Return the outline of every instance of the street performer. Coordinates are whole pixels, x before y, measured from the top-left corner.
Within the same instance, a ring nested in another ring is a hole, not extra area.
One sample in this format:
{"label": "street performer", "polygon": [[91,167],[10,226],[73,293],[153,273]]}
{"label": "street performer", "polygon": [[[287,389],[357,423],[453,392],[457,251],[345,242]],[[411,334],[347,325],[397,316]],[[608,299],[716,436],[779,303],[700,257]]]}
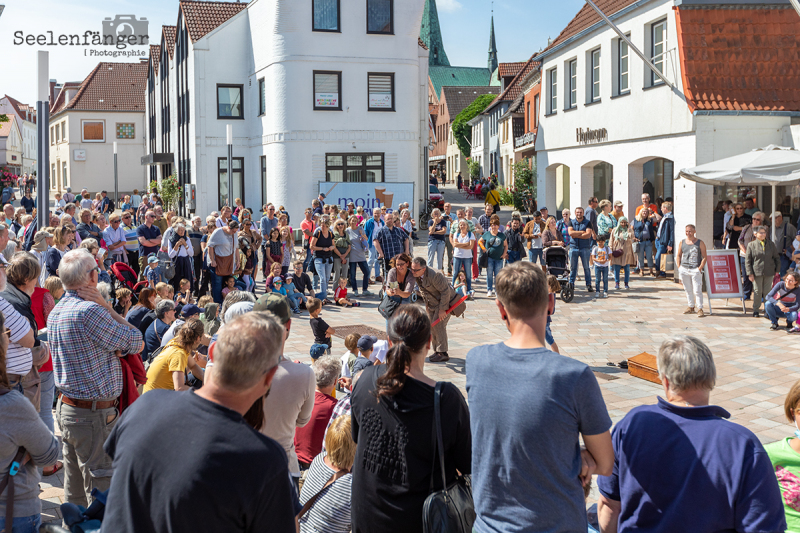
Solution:
{"label": "street performer", "polygon": [[446,327],[451,315],[461,316],[466,308],[466,304],[462,302],[448,314],[448,310],[460,300],[460,296],[450,284],[447,278],[442,274],[428,267],[425,259],[418,257],[412,261],[411,270],[425,303],[427,312],[432,324],[438,319],[438,324],[432,327],[432,346],[435,352],[429,359],[430,362],[445,362],[449,360],[448,349],[448,341]]}

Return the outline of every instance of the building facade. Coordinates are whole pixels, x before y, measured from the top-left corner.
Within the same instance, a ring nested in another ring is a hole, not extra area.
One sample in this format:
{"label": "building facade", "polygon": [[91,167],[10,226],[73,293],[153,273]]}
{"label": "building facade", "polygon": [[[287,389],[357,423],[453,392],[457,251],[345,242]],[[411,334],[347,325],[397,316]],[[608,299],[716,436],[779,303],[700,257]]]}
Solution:
{"label": "building facade", "polygon": [[[157,59],[150,57],[146,103],[149,175],[161,179],[173,167],[182,186],[195,185],[195,206],[181,203],[180,210],[208,213],[232,198],[241,198],[247,206],[258,210],[265,201],[284,206],[291,214],[301,212],[323,187],[331,188],[338,182],[414,182],[417,203],[426,196],[423,147],[428,145],[427,73],[428,53],[418,38],[424,0],[396,2],[367,1],[368,9],[336,1],[258,0],[248,3],[181,1],[172,45],[172,32],[165,29]],[[226,126],[231,124],[233,132],[233,191],[228,190]]]}
{"label": "building facade", "polygon": [[21,156],[22,160],[21,173],[29,175],[36,172],[37,164],[37,140],[36,111],[34,107],[20,102],[6,94],[0,101],[0,114],[16,117],[22,140]]}
{"label": "building facade", "polygon": [[[788,39],[800,45],[800,24],[788,3],[741,2],[734,6],[709,5],[701,0],[648,0],[618,2],[606,0],[597,4],[667,80],[665,84],[587,4],[550,46],[538,56],[542,62],[542,109],[535,144],[537,155],[539,204],[559,208],[585,206],[591,196],[623,201],[626,214],[631,218],[645,191],[654,199],[674,199],[677,228],[693,222],[701,239],[712,243],[712,213],[716,200],[754,198],[761,209],[771,210],[769,193],[759,188],[718,188],[677,179],[679,170],[772,144],[780,144],[792,123],[800,118],[800,78],[789,57],[758,61],[763,46],[778,48]],[[785,188],[781,207],[793,211],[798,202],[796,189]],[[762,89],[759,72],[769,69],[774,87]],[[704,38],[710,34],[736,35],[738,46],[729,45],[730,40]],[[741,24],[752,25],[753,33],[740,34]]]}
{"label": "building facade", "polygon": [[0,123],[0,167],[8,168],[8,172],[12,172],[17,175],[22,175],[22,156],[23,144],[22,135],[17,117],[12,114],[8,121]]}

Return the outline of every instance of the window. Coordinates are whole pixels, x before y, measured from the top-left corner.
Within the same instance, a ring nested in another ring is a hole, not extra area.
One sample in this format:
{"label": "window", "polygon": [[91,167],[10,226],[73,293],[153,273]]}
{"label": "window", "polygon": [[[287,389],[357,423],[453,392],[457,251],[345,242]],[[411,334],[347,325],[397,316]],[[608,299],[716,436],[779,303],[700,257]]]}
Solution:
{"label": "window", "polygon": [[629,49],[628,45],[625,41],[620,39],[619,41],[618,54],[618,93],[621,94],[626,93],[630,91],[629,78]]}
{"label": "window", "polygon": [[384,168],[384,156],[381,152],[380,154],[326,154],[326,180],[330,182],[383,182]]}
{"label": "window", "polygon": [[550,84],[549,99],[550,97],[549,112],[554,114],[557,110],[557,69],[555,68],[550,71],[549,79],[550,77]]}
{"label": "window", "polygon": [[526,102],[526,107],[527,125],[528,123],[527,131],[528,131],[532,130],[534,126],[532,126],[533,122],[533,118],[531,112],[531,107],[530,102]]}
{"label": "window", "polygon": [[312,0],[312,7],[313,31],[317,31],[340,32],[340,27],[339,0]]}
{"label": "window", "polygon": [[577,59],[570,61],[568,65],[569,71],[569,76],[568,80],[569,86],[569,96],[568,105],[567,109],[571,109],[577,107]]}
{"label": "window", "polygon": [[367,0],[367,33],[388,34],[393,34],[393,0]]}
{"label": "window", "polygon": [[62,121],[61,124],[61,137],[62,141],[67,142],[66,135],[65,121]]}
{"label": "window", "polygon": [[53,126],[51,126],[50,131],[50,144],[53,145],[55,144],[55,133],[54,131],[55,127]]}
{"label": "window", "polygon": [[267,192],[267,173],[266,156],[260,156],[261,185],[262,189],[262,202],[266,204]]}
{"label": "window", "polygon": [[258,80],[259,101],[258,114],[260,116],[265,115],[266,108],[265,87],[265,77]]}
{"label": "window", "polygon": [[539,96],[538,94],[534,96],[534,104],[533,123],[533,127],[536,128],[538,127],[538,123],[539,103]]}
{"label": "window", "polygon": [[218,119],[226,118],[243,119],[244,117],[243,103],[242,99],[243,85],[217,85],[217,93]]}
{"label": "window", "polygon": [[81,120],[82,142],[105,142],[104,121]]}
{"label": "window", "polygon": [[597,49],[591,52],[591,102],[595,102],[600,100],[600,49]]}
{"label": "window", "polygon": [[53,182],[57,184],[60,180],[60,165],[59,167],[56,163],[52,164],[52,174]]}
{"label": "window", "polygon": [[63,163],[62,161],[62,187],[65,188],[68,186],[67,171],[67,164],[65,160]]}
{"label": "window", "polygon": [[116,123],[116,139],[135,139],[135,123]]}
{"label": "window", "polygon": [[[51,189],[56,189],[58,183],[56,173],[56,165],[54,162],[52,165],[51,163],[51,168],[50,179]],[[52,136],[51,139],[52,141]]]}
{"label": "window", "polygon": [[313,71],[314,87],[314,110],[341,110],[342,107],[340,95],[341,91],[341,72],[317,71]]}
{"label": "window", "polygon": [[[232,188],[232,199],[241,198],[244,206],[246,205],[245,200],[244,177],[244,157],[234,157],[232,160],[233,173]],[[229,201],[228,188],[227,165],[227,157],[220,157],[218,160],[218,176],[219,204],[221,208],[224,205],[233,205]]]}
{"label": "window", "polygon": [[[664,65],[666,46],[666,19],[656,23],[651,26],[651,59],[656,69],[660,72],[664,73]],[[654,72],[650,71],[651,84],[663,83]]]}
{"label": "window", "polygon": [[368,76],[368,96],[369,100],[368,111],[394,111],[394,74],[390,73],[381,74],[377,73],[370,73]]}
{"label": "window", "polygon": [[60,142],[60,130],[59,125],[56,125],[55,128],[55,133],[56,137],[55,139],[56,143]]}

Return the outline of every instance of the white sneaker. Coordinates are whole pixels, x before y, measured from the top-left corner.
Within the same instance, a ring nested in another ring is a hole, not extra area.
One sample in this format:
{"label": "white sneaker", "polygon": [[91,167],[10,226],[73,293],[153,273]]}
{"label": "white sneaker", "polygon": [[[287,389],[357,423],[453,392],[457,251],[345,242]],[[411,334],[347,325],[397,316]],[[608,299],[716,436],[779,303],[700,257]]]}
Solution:
{"label": "white sneaker", "polygon": [[604,298],[607,298],[608,297],[608,293],[606,292],[604,292],[603,295]]}
{"label": "white sneaker", "polygon": [[488,297],[492,297],[493,295],[493,291],[489,290],[487,290],[486,296]]}

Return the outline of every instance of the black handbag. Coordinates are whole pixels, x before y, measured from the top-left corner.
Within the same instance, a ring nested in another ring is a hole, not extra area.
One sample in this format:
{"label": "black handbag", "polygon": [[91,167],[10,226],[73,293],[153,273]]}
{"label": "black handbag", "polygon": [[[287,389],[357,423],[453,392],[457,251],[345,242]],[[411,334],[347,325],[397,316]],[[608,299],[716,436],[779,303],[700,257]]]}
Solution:
{"label": "black handbag", "polygon": [[434,400],[435,449],[437,450],[444,490],[433,492],[433,468],[431,478],[431,493],[426,499],[423,506],[423,532],[428,533],[471,533],[476,516],[473,500],[470,480],[469,476],[459,475],[456,481],[448,487],[446,481],[440,407],[443,382],[437,382],[435,387]]}
{"label": "black handbag", "polygon": [[384,294],[383,300],[381,302],[378,307],[379,313],[387,320],[393,315],[397,308],[401,305],[401,301],[396,300],[395,298]]}
{"label": "black handbag", "polygon": [[484,268],[482,269],[488,268],[488,258],[489,260],[488,252],[480,252],[478,260],[478,264],[479,268]]}

